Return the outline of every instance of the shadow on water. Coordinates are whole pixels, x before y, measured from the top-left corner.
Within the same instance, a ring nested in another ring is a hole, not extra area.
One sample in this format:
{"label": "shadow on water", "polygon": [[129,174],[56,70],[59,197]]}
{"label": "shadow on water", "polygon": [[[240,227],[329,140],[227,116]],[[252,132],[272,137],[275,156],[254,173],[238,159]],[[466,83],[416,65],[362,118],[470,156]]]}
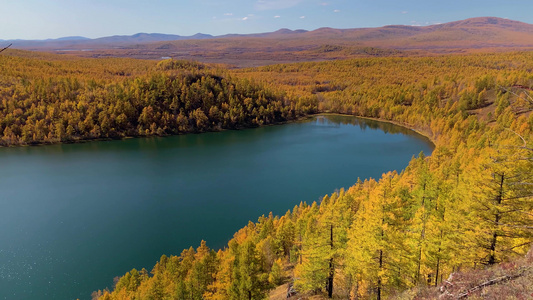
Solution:
{"label": "shadow on water", "polygon": [[341,125],[351,125],[359,127],[362,131],[369,129],[374,130],[378,130],[388,134],[400,134],[416,136],[420,136],[421,135],[410,129],[400,126],[391,123],[368,119],[342,115],[316,115],[316,120],[322,124],[328,123],[338,127]]}

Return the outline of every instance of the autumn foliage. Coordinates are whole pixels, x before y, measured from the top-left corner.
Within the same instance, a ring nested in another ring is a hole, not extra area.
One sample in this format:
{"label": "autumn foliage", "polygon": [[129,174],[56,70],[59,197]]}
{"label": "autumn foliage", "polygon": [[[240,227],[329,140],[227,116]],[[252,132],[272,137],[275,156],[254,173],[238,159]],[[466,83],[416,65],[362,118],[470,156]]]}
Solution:
{"label": "autumn foliage", "polygon": [[0,56],[1,73],[0,131],[2,135],[0,145],[6,146],[66,142],[95,139],[120,138],[130,136],[164,135],[252,127],[294,119],[308,112],[309,107],[292,108],[282,95],[273,93],[246,79],[234,79],[224,70],[190,62],[169,60],[158,63],[118,59],[94,60],[49,60],[8,56]]}
{"label": "autumn foliage", "polygon": [[289,280],[300,295],[329,295],[342,299],[379,299],[399,295],[411,287],[440,285],[454,271],[481,268],[525,254],[533,241],[533,122],[531,90],[533,86],[533,53],[506,53],[456,56],[357,59],[341,61],[288,64],[230,71],[193,63],[174,61],[153,62],[122,60],[96,61],[76,59],[66,60],[5,56],[0,58],[7,71],[1,77],[0,130],[4,146],[126,136],[160,135],[255,126],[292,119],[313,112],[334,112],[391,121],[422,132],[433,140],[436,147],[430,157],[422,153],[413,158],[406,169],[387,172],[381,178],[355,179],[352,187],[326,195],[320,203],[300,203],[282,216],[263,216],[238,231],[224,249],[213,251],[204,242],[196,249],[187,249],[177,256],[163,256],[152,270],[132,270],[119,279],[113,289],[96,292],[94,296],[100,299],[261,299],[267,297],[269,289]]}

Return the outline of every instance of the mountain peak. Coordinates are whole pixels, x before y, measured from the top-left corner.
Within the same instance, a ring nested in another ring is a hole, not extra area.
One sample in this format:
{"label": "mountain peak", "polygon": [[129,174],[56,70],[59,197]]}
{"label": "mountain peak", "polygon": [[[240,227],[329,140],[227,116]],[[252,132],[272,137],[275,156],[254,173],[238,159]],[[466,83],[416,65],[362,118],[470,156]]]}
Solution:
{"label": "mountain peak", "polygon": [[197,33],[193,35],[188,38],[195,39],[204,39],[213,38],[213,36],[209,34],[199,33]]}
{"label": "mountain peak", "polygon": [[69,36],[67,37],[63,37],[55,39],[57,41],[77,41],[86,40],[90,40],[89,38],[81,36]]}
{"label": "mountain peak", "polygon": [[304,33],[308,31],[306,30],[300,29],[296,30],[292,30],[287,28],[282,28],[272,33],[279,34],[287,34],[300,33]]}
{"label": "mountain peak", "polygon": [[476,17],[463,20],[430,26],[431,27],[439,28],[462,27],[500,27],[509,29],[517,31],[524,31],[525,28],[531,28],[532,25],[525,23],[508,19],[496,17]]}

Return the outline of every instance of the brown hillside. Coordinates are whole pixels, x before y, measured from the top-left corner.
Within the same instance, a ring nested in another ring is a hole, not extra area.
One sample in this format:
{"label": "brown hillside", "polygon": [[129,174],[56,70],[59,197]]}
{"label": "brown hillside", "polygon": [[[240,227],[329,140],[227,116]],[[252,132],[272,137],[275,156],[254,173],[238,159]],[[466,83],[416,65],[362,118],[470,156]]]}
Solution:
{"label": "brown hillside", "polygon": [[[191,59],[206,62],[228,63],[239,67],[288,62],[326,60],[364,56],[409,55],[474,52],[485,51],[520,51],[533,49],[533,25],[511,20],[492,17],[480,17],[442,24],[427,26],[414,26],[394,25],[375,28],[345,29],[323,28],[312,31],[281,29],[276,32],[247,35],[227,35],[223,37],[154,42],[146,43],[123,44],[114,47],[110,43],[105,49],[99,48],[89,49],[94,40],[77,41],[70,49],[58,48],[51,44],[34,45],[27,49],[52,51],[57,53],[96,57],[130,57],[152,59],[160,59],[165,56],[180,59]],[[329,51],[316,51],[325,48]],[[369,47],[377,50],[367,51]]]}

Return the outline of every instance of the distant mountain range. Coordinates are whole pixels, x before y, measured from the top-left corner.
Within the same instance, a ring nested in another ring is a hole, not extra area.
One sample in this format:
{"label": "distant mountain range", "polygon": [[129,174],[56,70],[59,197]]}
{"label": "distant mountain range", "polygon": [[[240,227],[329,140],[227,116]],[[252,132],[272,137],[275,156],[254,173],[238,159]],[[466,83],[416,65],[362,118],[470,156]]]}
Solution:
{"label": "distant mountain range", "polygon": [[76,36],[50,40],[28,41],[21,40],[5,41],[13,44],[12,48],[73,54],[92,57],[123,56],[139,58],[158,59],[165,57],[192,59],[203,61],[232,63],[240,66],[247,65],[259,65],[277,62],[285,62],[309,60],[335,59],[362,56],[408,55],[412,53],[434,54],[473,51],[533,50],[533,25],[512,20],[493,17],[479,17],[448,23],[426,26],[393,25],[376,28],[341,29],[329,28],[320,28],[312,31],[283,29],[272,32],[252,34],[229,34],[221,36],[214,36],[199,33],[191,36],[151,33],[140,33],[129,36],[114,36],[91,39]]}
{"label": "distant mountain range", "polygon": [[17,48],[51,48],[59,46],[72,45],[76,45],[77,46],[82,44],[86,45],[137,44],[156,42],[186,40],[196,40],[218,38],[252,37],[272,37],[282,35],[291,35],[309,32],[306,30],[292,30],[284,28],[273,32],[250,34],[230,34],[215,36],[207,34],[199,33],[189,36],[184,36],[171,34],[153,33],[139,33],[132,35],[117,35],[92,39],[87,37],[79,36],[62,37],[55,39],[31,40],[16,39],[12,40],[4,40],[0,39],[0,42],[4,42],[15,43]]}
{"label": "distant mountain range", "polygon": [[37,50],[44,49],[61,49],[72,48],[77,49],[80,47],[95,47],[99,49],[104,48],[136,44],[167,41],[213,38],[211,35],[199,33],[191,36],[183,36],[170,34],[152,33],[138,33],[133,35],[118,35],[93,39],[80,36],[64,37],[56,39],[34,40],[0,40],[0,41],[8,43],[13,43],[13,48]]}

